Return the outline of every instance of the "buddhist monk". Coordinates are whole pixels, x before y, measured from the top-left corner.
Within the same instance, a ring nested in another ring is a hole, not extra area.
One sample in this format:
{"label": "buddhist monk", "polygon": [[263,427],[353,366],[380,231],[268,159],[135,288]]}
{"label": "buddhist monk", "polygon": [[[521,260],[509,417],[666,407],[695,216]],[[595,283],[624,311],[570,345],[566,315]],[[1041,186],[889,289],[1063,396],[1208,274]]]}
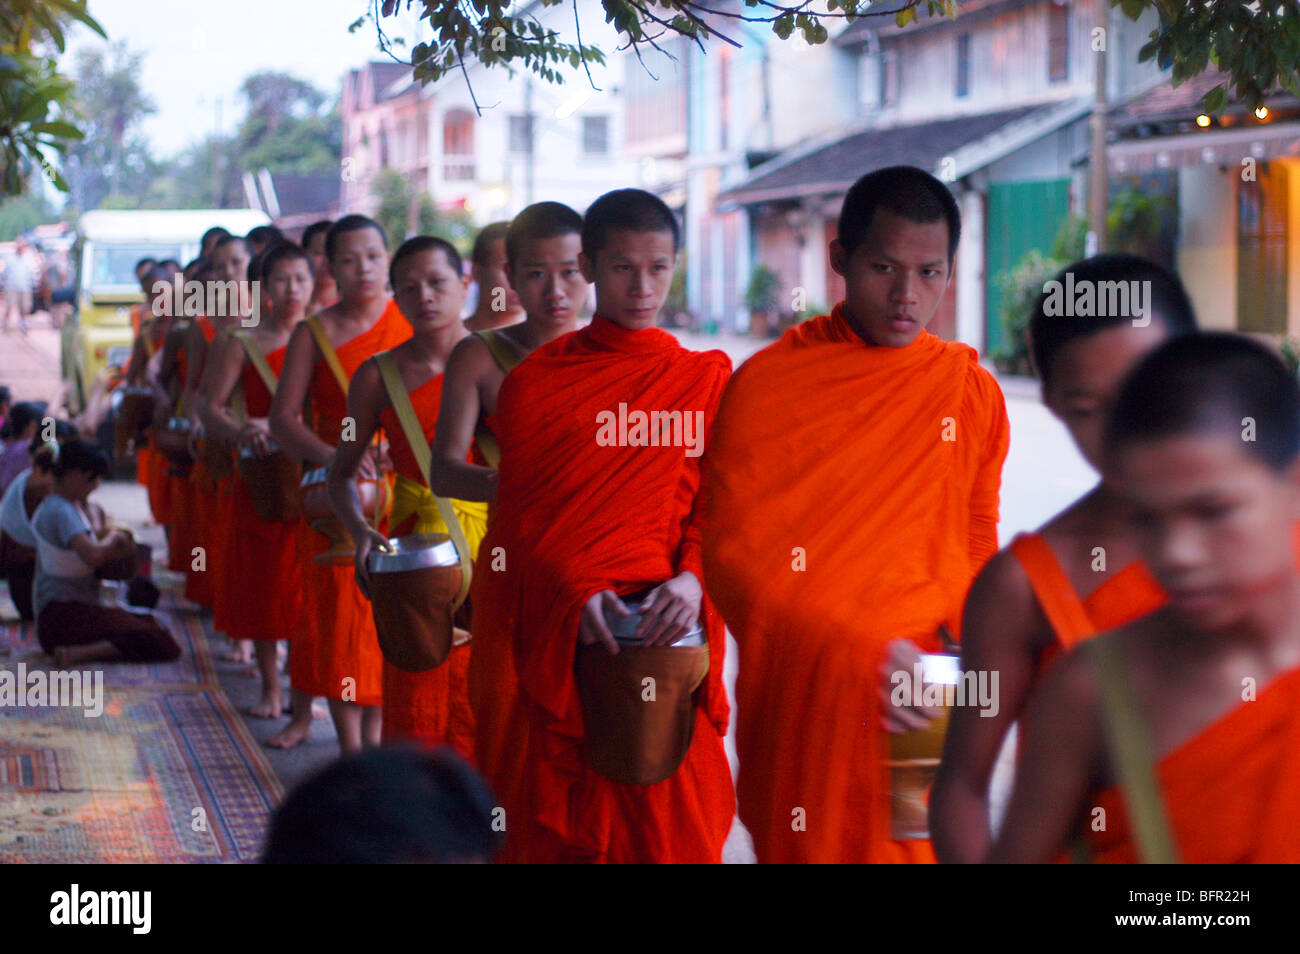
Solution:
{"label": "buddhist monk", "polygon": [[231,233],[223,227],[216,226],[206,230],[201,239],[199,257],[210,260],[218,242],[225,238],[230,237]]}
{"label": "buddhist monk", "polygon": [[310,256],[314,275],[314,286],[311,301],[308,306],[308,314],[314,314],[336,303],[338,298],[337,287],[329,270],[324,248],[325,238],[332,224],[332,220],[320,220],[308,226],[303,232],[301,246]]}
{"label": "buddhist monk", "polygon": [[[340,443],[330,474],[330,488],[336,510],[356,542],[355,571],[363,593],[369,594],[368,557],[373,548],[387,549],[387,537],[366,521],[355,483],[371,439],[381,427],[387,436],[396,475],[393,506],[389,520],[389,536],[450,533],[426,482],[427,450],[438,421],[444,387],[444,368],[453,348],[466,334],[460,315],[468,285],[457,251],[444,240],[420,235],[401,244],[390,264],[390,282],[397,304],[413,331],[412,337],[386,353],[396,369],[418,421],[419,433],[408,438],[375,358],[368,359],[357,369],[348,392],[348,413],[356,422],[356,440]],[[412,741],[429,748],[447,743],[467,758],[472,756],[474,728],[465,686],[471,647],[463,641],[441,665],[420,673],[407,672],[383,661],[382,737],[385,742]],[[486,528],[487,505],[454,499],[450,502],[473,559]]]}
{"label": "buddhist monk", "polygon": [[150,257],[146,257],[137,261],[134,268],[135,275],[147,299],[143,302],[132,306],[130,312],[130,319],[133,336],[138,336],[144,319],[150,312],[150,293],[151,283],[149,279],[149,274],[158,264],[157,260]]}
{"label": "buddhist monk", "polygon": [[921,648],[938,650],[945,631],[959,632],[960,611],[970,580],[997,548],[998,488],[1009,437],[1003,394],[970,347],[941,340],[926,330],[949,282],[960,229],[958,207],[944,184],[916,167],[890,167],[862,176],[847,193],[829,252],[831,265],[846,281],[846,297],[828,314],[798,325],[746,363],[729,385],[711,439],[704,545],[705,580],[739,646],[737,743],[739,810],[761,862],[897,862],[934,860],[927,840],[894,838],[888,732],[927,725],[928,713],[919,710],[885,711],[877,696],[895,669],[911,671]]}
{"label": "buddhist monk", "polygon": [[[508,372],[536,348],[574,330],[588,295],[588,284],[580,269],[582,217],[568,206],[555,202],[541,202],[525,208],[512,220],[506,235],[507,277],[518,296],[527,317],[519,324],[465,336],[448,359],[434,445],[433,487],[441,495],[467,500],[494,501],[499,453],[492,428],[499,389]],[[512,649],[508,640],[491,641],[500,631],[491,629],[476,637],[469,665],[470,698],[475,717],[475,761],[488,777],[508,817],[515,817],[528,727],[519,704]],[[475,570],[479,576],[490,571],[490,560]],[[513,857],[508,845],[504,859]]]}
{"label": "buddhist monk", "polygon": [[[163,347],[172,319],[172,306],[175,272],[167,265],[159,264],[148,269],[140,281],[147,286],[144,315],[132,346],[132,351],[125,373],[125,384],[136,387],[147,387],[155,391],[155,405],[167,399],[158,379]],[[171,522],[170,487],[165,472],[166,461],[157,453],[147,429],[135,443],[137,482],[146,487],[150,509],[154,522],[166,528]]]}
{"label": "buddhist monk", "polygon": [[[340,441],[355,440],[355,424],[346,411],[346,388],[359,365],[373,354],[393,348],[411,335],[409,326],[385,294],[388,261],[387,238],[379,224],[359,214],[338,219],[326,236],[326,257],[339,289],[340,302],[298,325],[291,336],[270,414],[271,435],[282,451],[302,463],[304,470],[331,466]],[[378,745],[381,735],[382,661],[369,605],[357,584],[351,565],[322,565],[314,559],[330,550],[330,542],[315,530],[304,530],[298,534],[305,606],[303,627],[295,636],[290,655],[290,680],[294,692],[327,698],[343,752],[357,751],[364,745]],[[369,454],[359,473],[365,478],[378,477],[376,455]],[[288,735],[276,741],[280,745],[296,744],[302,736]]]}
{"label": "buddhist monk", "polygon": [[257,226],[250,231],[245,238],[251,247],[252,251],[255,256],[260,254],[272,247],[286,241],[284,234],[276,226]]}
{"label": "buddhist monk", "polygon": [[506,255],[505,238],[509,222],[495,222],[484,227],[477,236],[471,254],[471,275],[477,287],[477,297],[474,312],[465,321],[466,329],[474,332],[512,325],[522,320],[524,315],[516,294],[509,284],[505,272]]}
{"label": "buddhist monk", "polygon": [[1295,376],[1266,346],[1241,336],[1218,332],[1177,338],[1145,357],[1124,382],[1104,433],[1103,479],[1129,505],[1142,559],[1170,597],[1165,607],[1078,646],[1053,667],[1031,694],[1022,724],[1021,757],[1006,820],[988,857],[993,862],[1054,860],[1080,833],[1099,862],[1288,863],[1300,862],[1300,776],[1296,742],[1300,737],[1300,577],[1296,564],[1293,527],[1300,514],[1300,393]]}
{"label": "buddhist monk", "polygon": [[[246,275],[253,251],[245,239],[233,235],[218,239],[214,247],[212,288],[220,288],[221,295],[209,295],[211,311],[192,326],[187,351],[196,366],[198,376],[188,394],[187,401],[198,419],[196,439],[207,438],[198,411],[213,385],[214,377],[208,366],[211,358],[221,352],[228,336],[246,323],[252,323],[252,301]],[[206,509],[201,507],[202,541],[206,554],[206,567],[213,593],[213,628],[229,635],[230,614],[237,598],[228,593],[227,585],[232,566],[229,556],[230,535],[233,522],[234,465],[232,452],[217,440],[209,443],[208,465],[218,467],[201,486],[201,492],[207,492]],[[226,656],[229,661],[245,665],[253,660],[253,647],[250,639],[232,639],[232,648]]]}
{"label": "buddhist monk", "polygon": [[[266,297],[257,324],[225,338],[221,350],[211,357],[212,386],[200,395],[199,411],[207,436],[239,451],[264,460],[276,452],[270,438],[267,417],[291,332],[303,318],[313,285],[309,256],[295,244],[281,243],[252,261],[248,279],[259,284]],[[227,584],[232,597],[228,634],[234,640],[252,640],[262,683],[261,700],[248,713],[256,718],[278,718],[282,705],[277,651],[278,641],[291,639],[299,626],[302,613],[300,570],[297,551],[298,519],[267,520],[258,513],[249,483],[239,474],[233,485],[233,526],[227,555],[231,572]],[[292,493],[296,495],[299,474],[285,467],[286,481],[292,476]],[[310,720],[310,699],[304,717]]]}
{"label": "buddhist monk", "polygon": [[[528,735],[519,803],[523,818],[506,816],[506,833],[517,859],[533,862],[718,862],[734,813],[734,793],[723,745],[729,710],[722,681],[724,636],[720,620],[703,596],[697,500],[705,438],[731,367],[724,353],[687,351],[654,324],[669,290],[679,248],[679,228],[663,201],[641,190],[625,188],[597,198],[585,215],[579,266],[596,290],[595,317],[588,327],[540,346],[506,376],[499,391],[494,422],[501,455],[494,510],[473,593],[473,631],[512,644]],[[675,770],[655,784],[631,785],[599,773],[588,762],[575,665],[581,652],[621,653],[607,621],[630,615],[620,598],[633,597],[641,618],[630,636],[651,647],[668,646],[702,625],[709,671],[686,705],[694,727]],[[631,409],[659,423],[652,443],[646,425],[625,433],[609,420]]]}
{"label": "buddhist monk", "polygon": [[[210,595],[204,592],[205,577],[193,569],[193,542],[197,533],[198,507],[192,470],[186,471],[169,466],[170,495],[173,517],[168,536],[168,566],[172,571],[186,574],[186,597],[210,610]],[[154,421],[155,433],[166,427],[173,418],[189,420],[190,414],[184,400],[188,374],[187,344],[192,326],[200,313],[195,301],[188,301],[182,296],[181,311],[173,316],[163,345],[158,377],[159,383],[168,395],[166,402],[156,405]],[[186,265],[183,274],[184,282],[201,284],[209,277],[210,262],[199,257]]]}
{"label": "buddhist monk", "polygon": [[[964,609],[962,632],[962,669],[999,674],[997,711],[966,705],[953,709],[945,742],[946,755],[930,801],[930,824],[936,852],[942,861],[978,862],[990,848],[989,785],[999,748],[1033,686],[1050,661],[1082,639],[1142,616],[1164,602],[1164,595],[1140,560],[1135,532],[1124,509],[1103,482],[1031,534],[1022,535],[988,562],[973,584]],[[1029,340],[1045,406],[1066,426],[1085,460],[1100,469],[1102,424],[1124,376],[1144,355],[1171,337],[1196,331],[1193,308],[1179,279],[1159,265],[1134,256],[1113,254],[1074,263],[1046,284],[1029,321]],[[1066,287],[1091,294],[1108,287],[1138,288],[1140,294],[1113,300],[1098,294],[1101,313],[1063,314],[1054,300]]]}

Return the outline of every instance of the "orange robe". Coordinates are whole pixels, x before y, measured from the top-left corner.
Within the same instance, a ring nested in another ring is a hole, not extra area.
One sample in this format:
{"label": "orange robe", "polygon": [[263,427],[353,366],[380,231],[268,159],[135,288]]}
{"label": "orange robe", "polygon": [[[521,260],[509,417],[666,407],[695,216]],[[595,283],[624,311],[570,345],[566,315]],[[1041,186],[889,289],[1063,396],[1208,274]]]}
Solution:
{"label": "orange robe", "polygon": [[924,333],[903,349],[869,346],[849,326],[840,304],[829,315],[808,320],[750,359],[734,377],[722,402],[711,443],[704,538],[705,572],[710,593],[739,644],[737,736],[739,810],[761,862],[933,862],[929,841],[902,841],[891,838],[889,746],[878,712],[879,670],[887,643],[902,636],[931,651],[941,648],[937,628],[944,623],[957,635],[968,584],[995,550],[1000,474],[1009,442],[1003,394],[971,348]]}
{"label": "orange robe", "polygon": [[[1240,704],[1158,761],[1156,772],[1172,834],[1182,862],[1191,864],[1300,863],[1300,828],[1295,823],[1300,814],[1300,669],[1292,669],[1264,687],[1255,700]],[[1096,862],[1136,864],[1137,858],[1120,789],[1114,786],[1095,795],[1093,804],[1106,809],[1106,831],[1087,831]]]}
{"label": "orange robe", "polygon": [[[488,533],[480,547],[474,571],[470,603],[473,644],[468,673],[468,692],[475,725],[474,762],[489,781],[508,818],[522,817],[523,810],[518,797],[522,786],[529,731],[528,722],[520,698],[512,638],[514,620],[486,602],[491,598],[484,575],[492,572],[495,547],[491,530],[499,505],[489,507]],[[522,856],[516,849],[517,840],[508,837],[497,859],[504,862],[519,861]],[[499,424],[495,416],[484,422],[487,430],[495,436]],[[488,466],[475,443],[473,461],[481,466]]]}
{"label": "orange robe", "polygon": [[[497,500],[480,554],[474,594],[475,658],[483,648],[479,633],[487,634],[489,650],[507,641],[513,645],[520,697],[530,728],[521,786],[486,766],[506,813],[507,841],[514,857],[533,862],[718,862],[734,813],[734,791],[723,745],[729,711],[722,679],[725,643],[721,620],[706,601],[701,613],[709,641],[711,670],[696,696],[697,714],[692,742],[682,764],[670,778],[648,787],[610,782],[587,765],[582,750],[584,731],[574,672],[579,617],[586,600],[606,587],[627,595],[689,570],[702,576],[696,504],[703,462],[680,446],[598,447],[599,411],[617,412],[622,402],[632,409],[684,412],[711,422],[731,367],[722,352],[692,353],[681,348],[670,334],[658,329],[630,331],[597,316],[588,327],[539,347],[504,379],[494,420],[502,453]],[[506,567],[493,566],[495,548],[502,547]]]}
{"label": "orange robe", "polygon": [[[149,442],[136,448],[137,461],[137,482],[147,488],[150,509],[154,522],[164,526],[171,522],[170,485],[165,472],[167,465],[166,459],[154,448],[152,438],[152,428],[149,428]],[[149,327],[138,333],[145,335],[146,356],[151,359],[165,339],[170,322],[170,318],[159,318],[152,322]]]}
{"label": "orange robe", "polygon": [[[467,644],[453,649],[443,665],[422,673],[409,673],[384,661],[382,669],[382,738],[384,742],[412,741],[430,749],[446,743],[467,759],[473,756],[474,724],[467,693],[467,680],[472,648]],[[426,483],[395,412],[390,405],[381,414],[381,424],[390,442],[389,452],[396,474],[427,488]],[[443,375],[438,373],[409,394],[426,440],[431,442],[435,432],[441,404]],[[420,516],[413,512],[408,520],[389,528],[390,535],[395,537],[413,533]]]}
{"label": "orange robe", "polygon": [[[303,609],[300,566],[297,551],[301,521],[267,522],[257,515],[249,485],[237,475],[233,481],[231,498],[233,515],[228,554],[230,595],[226,631],[230,638],[269,641],[292,638],[299,628]],[[269,413],[272,396],[252,364],[247,362],[242,371],[241,381],[248,418],[266,418]],[[265,356],[270,368],[278,378],[287,350],[282,347]]]}
{"label": "orange robe", "polygon": [[1167,596],[1141,560],[1131,563],[1106,580],[1081,600],[1047,542],[1039,533],[1025,533],[1014,538],[1008,548],[1020,564],[1057,640],[1040,658],[1038,668],[1040,673],[1058,657],[1085,639],[1102,632],[1119,627],[1161,607],[1167,600]]}
{"label": "orange robe", "polygon": [[[369,602],[357,587],[353,566],[322,566],[312,559],[330,548],[327,540],[304,523],[297,537],[305,611],[290,654],[290,679],[294,688],[318,697],[378,706],[382,697],[382,661]],[[411,336],[411,328],[392,301],[372,327],[335,349],[349,380],[363,361],[376,353],[393,348]],[[341,438],[347,398],[322,356],[313,369],[309,390],[312,413],[311,428],[320,438],[333,447]]]}
{"label": "orange robe", "polygon": [[[195,518],[194,488],[189,477],[182,477],[167,473],[171,465],[164,459],[163,469],[169,484],[169,497],[171,508],[171,520],[168,531],[168,568],[174,572],[185,573],[190,564]],[[186,378],[186,357],[183,349],[179,349],[176,356],[178,380],[183,384]]]}
{"label": "orange robe", "polygon": [[[192,496],[192,532],[190,538],[190,554],[185,565],[186,577],[185,595],[187,599],[210,610],[216,611],[216,577],[223,564],[218,532],[215,528],[218,521],[217,508],[218,498],[217,485],[206,465],[201,461],[196,461],[191,470],[190,477]],[[195,318],[209,347],[215,336],[215,326],[205,317]],[[191,364],[187,361],[187,380],[190,375],[200,378],[202,374],[202,361],[195,361]],[[204,552],[202,570],[195,570],[196,559],[192,554],[193,547],[202,547]]]}

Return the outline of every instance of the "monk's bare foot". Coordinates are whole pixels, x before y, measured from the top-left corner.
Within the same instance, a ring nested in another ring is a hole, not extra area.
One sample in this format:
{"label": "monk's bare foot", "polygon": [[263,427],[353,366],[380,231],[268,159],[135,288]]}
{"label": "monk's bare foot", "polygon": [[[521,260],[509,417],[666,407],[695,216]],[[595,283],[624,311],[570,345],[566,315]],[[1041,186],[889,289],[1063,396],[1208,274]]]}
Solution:
{"label": "monk's bare foot", "polygon": [[237,640],[233,642],[233,647],[224,657],[226,661],[238,664],[250,664],[253,660],[253,646],[251,640]]}
{"label": "monk's bare foot", "polygon": [[278,697],[268,699],[264,697],[258,704],[246,710],[247,714],[254,718],[265,719],[278,717],[281,713],[281,703]]}
{"label": "monk's bare foot", "polygon": [[269,747],[280,749],[289,749],[303,742],[310,733],[311,725],[310,721],[305,723],[294,721],[281,730],[270,737],[265,744]]}

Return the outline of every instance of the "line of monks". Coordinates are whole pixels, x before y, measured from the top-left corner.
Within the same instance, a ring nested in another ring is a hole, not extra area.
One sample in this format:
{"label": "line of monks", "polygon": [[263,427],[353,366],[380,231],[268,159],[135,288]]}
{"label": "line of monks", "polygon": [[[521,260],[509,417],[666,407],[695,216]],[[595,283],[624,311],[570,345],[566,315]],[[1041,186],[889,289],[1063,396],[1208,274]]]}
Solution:
{"label": "line of monks", "polygon": [[[141,326],[137,374],[166,393],[153,430],[188,429],[189,471],[144,448],[139,469],[189,599],[213,611],[215,628],[252,644],[264,681],[257,717],[281,716],[277,642],[288,641],[291,721],[270,743],[289,747],[305,738],[314,697],[327,699],[344,753],[398,739],[456,748],[485,774],[499,801],[507,862],[718,862],[738,809],[761,862],[1053,861],[1079,852],[1099,860],[1300,861],[1300,705],[1300,585],[1293,528],[1300,517],[1300,397],[1295,378],[1265,346],[1230,334],[1197,333],[1192,307],[1175,275],[1133,255],[1101,255],[1069,267],[1075,284],[1147,282],[1149,314],[1033,315],[1029,336],[1045,400],[1104,479],[1060,515],[999,551],[996,530],[1009,427],[1001,389],[970,348],[926,331],[950,280],[961,220],[947,187],[918,168],[894,167],[864,175],[847,194],[829,255],[846,299],[752,357],[735,375],[724,353],[689,351],[655,325],[679,258],[680,228],[666,204],[640,189],[608,192],[584,213],[543,201],[478,237],[469,276],[453,246],[427,235],[406,240],[391,257],[380,226],[357,214],[308,228],[300,245],[208,233],[187,281],[258,281],[260,312],[148,318]],[[414,673],[381,654],[371,604],[371,555],[399,536],[452,533],[451,512],[474,559],[467,631],[439,666]],[[937,706],[924,692],[899,700],[897,679],[960,643],[961,670],[998,675],[996,706]],[[266,520],[243,469],[281,459],[289,484],[323,484],[342,535],[302,519]],[[921,830],[900,831],[899,740],[933,736],[944,747]],[[586,681],[594,654],[631,672],[655,659],[657,677],[628,684],[654,715],[605,724]],[[732,715],[722,677],[726,627],[739,645],[735,784],[722,743]],[[631,765],[671,749],[666,770],[629,781],[596,752],[611,737]],[[989,787],[1004,748],[1013,754],[1015,784],[1007,806],[992,805]],[[705,427],[702,457],[671,424],[699,416]],[[602,419],[639,412],[616,442],[596,438]],[[674,659],[707,661],[678,687]],[[478,308],[461,321],[471,275],[479,284]],[[577,325],[594,285],[594,318]],[[421,434],[402,423],[408,398]]]}

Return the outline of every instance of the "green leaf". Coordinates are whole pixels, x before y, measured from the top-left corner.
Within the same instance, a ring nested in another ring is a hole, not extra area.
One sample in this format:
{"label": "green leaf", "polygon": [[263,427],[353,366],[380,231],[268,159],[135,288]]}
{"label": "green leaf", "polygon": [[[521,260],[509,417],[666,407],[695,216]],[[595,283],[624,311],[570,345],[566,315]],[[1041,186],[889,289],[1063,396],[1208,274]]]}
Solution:
{"label": "green leaf", "polygon": [[33,132],[46,134],[60,138],[82,139],[83,135],[82,131],[69,123],[58,121],[32,124],[31,128]]}
{"label": "green leaf", "polygon": [[1149,0],[1120,0],[1120,7],[1130,20],[1134,21],[1138,20],[1150,4]]}
{"label": "green leaf", "polygon": [[1227,91],[1224,84],[1218,84],[1203,96],[1201,101],[1204,112],[1214,115],[1221,113],[1226,103]]}
{"label": "green leaf", "polygon": [[910,6],[899,10],[895,17],[896,26],[900,28],[906,27],[908,23],[912,21],[915,17],[915,7]]}

